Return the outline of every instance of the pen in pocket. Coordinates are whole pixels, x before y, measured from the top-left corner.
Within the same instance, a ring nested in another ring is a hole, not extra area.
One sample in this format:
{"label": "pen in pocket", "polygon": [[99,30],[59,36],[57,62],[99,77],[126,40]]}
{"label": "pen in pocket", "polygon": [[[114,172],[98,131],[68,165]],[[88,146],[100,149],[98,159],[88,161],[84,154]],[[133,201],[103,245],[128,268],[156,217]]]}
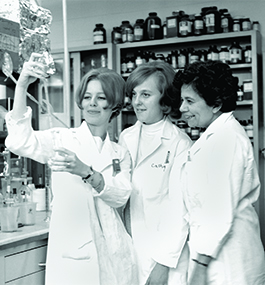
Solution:
{"label": "pen in pocket", "polygon": [[165,164],[169,163],[169,161],[170,151],[168,151],[166,156],[165,163]]}

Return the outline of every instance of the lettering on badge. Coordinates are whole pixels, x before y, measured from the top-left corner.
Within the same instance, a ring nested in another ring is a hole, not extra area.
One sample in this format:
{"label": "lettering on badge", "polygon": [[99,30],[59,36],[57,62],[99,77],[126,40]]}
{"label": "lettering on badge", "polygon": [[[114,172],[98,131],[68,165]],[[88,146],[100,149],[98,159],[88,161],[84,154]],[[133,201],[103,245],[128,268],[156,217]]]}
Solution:
{"label": "lettering on badge", "polygon": [[158,164],[152,163],[151,166],[153,168],[162,169],[164,172],[166,169],[166,165],[164,164],[160,164],[162,163]]}

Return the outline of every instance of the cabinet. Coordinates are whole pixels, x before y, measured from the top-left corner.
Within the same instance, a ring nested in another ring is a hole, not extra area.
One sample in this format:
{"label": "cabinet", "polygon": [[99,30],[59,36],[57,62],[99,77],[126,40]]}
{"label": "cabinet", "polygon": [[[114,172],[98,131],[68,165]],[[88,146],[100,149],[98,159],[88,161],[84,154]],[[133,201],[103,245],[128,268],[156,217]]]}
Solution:
{"label": "cabinet", "polygon": [[[197,50],[208,50],[211,45],[216,45],[220,51],[221,46],[231,47],[232,42],[237,41],[242,47],[251,46],[252,54],[252,59],[251,63],[242,63],[230,65],[233,70],[234,75],[239,78],[239,85],[242,85],[245,80],[251,79],[253,84],[252,99],[238,102],[238,106],[234,114],[240,120],[249,120],[252,116],[253,122],[253,137],[252,141],[254,149],[254,153],[257,164],[259,168],[259,172],[262,185],[260,198],[258,203],[255,206],[260,217],[263,241],[265,241],[265,228],[264,218],[265,220],[264,199],[264,158],[262,152],[264,145],[264,138],[263,95],[262,72],[262,67],[261,36],[258,31],[253,30],[249,31],[225,33],[208,35],[185,37],[187,38],[170,38],[158,40],[119,44],[116,47],[116,61],[117,71],[121,74],[121,60],[125,57],[134,55],[138,50],[145,51],[150,51],[156,54],[164,54],[166,57],[171,51],[190,48]],[[118,134],[129,124],[133,124],[136,120],[133,111],[125,110],[118,118]],[[124,77],[128,76],[126,73]]]}
{"label": "cabinet", "polygon": [[47,247],[47,238],[40,240],[32,241],[28,243],[17,244],[13,245],[2,246],[0,250],[0,284],[24,285],[33,284],[40,285],[45,284],[45,267]]}

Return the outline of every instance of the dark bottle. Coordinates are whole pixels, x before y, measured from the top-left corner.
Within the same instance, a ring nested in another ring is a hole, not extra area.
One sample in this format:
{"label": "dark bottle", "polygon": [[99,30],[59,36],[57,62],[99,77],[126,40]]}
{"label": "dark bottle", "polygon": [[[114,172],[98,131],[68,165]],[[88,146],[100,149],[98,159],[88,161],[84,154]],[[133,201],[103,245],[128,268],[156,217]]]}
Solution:
{"label": "dark bottle", "polygon": [[224,63],[229,63],[230,59],[230,54],[228,48],[225,46],[221,46],[221,48],[219,54],[219,60],[223,62]]}
{"label": "dark bottle", "polygon": [[143,40],[144,34],[144,19],[137,19],[135,24],[133,28],[134,37],[134,41],[139,41]]}
{"label": "dark bottle", "polygon": [[204,23],[203,18],[201,14],[195,14],[194,25],[194,27],[193,31],[194,35],[200,35],[204,34]]}
{"label": "dark bottle", "polygon": [[93,38],[94,44],[101,44],[106,43],[106,30],[104,28],[103,24],[99,23],[100,24],[96,24],[96,26],[93,31]]}
{"label": "dark bottle", "polygon": [[189,15],[185,14],[181,17],[179,24],[179,37],[183,37],[190,36],[192,33],[192,23],[189,17]]}
{"label": "dark bottle", "polygon": [[158,17],[156,12],[150,12],[148,18],[146,18],[145,23],[145,39],[148,40],[162,39],[163,37],[163,31],[161,21],[162,20]]}
{"label": "dark bottle", "polygon": [[130,73],[135,69],[135,59],[132,55],[132,57],[128,57],[127,66],[127,72]]}
{"label": "dark bottle", "polygon": [[124,43],[129,42],[133,42],[133,30],[132,26],[131,26],[129,21],[125,20],[126,21],[122,21],[121,29],[122,37],[122,42]]}
{"label": "dark bottle", "polygon": [[249,18],[243,18],[242,21],[242,31],[247,31],[252,29],[251,22]]}
{"label": "dark bottle", "polygon": [[128,58],[126,57],[122,57],[121,60],[121,72],[122,74],[127,73],[127,62]]}
{"label": "dark bottle", "polygon": [[199,61],[199,52],[195,50],[193,50],[190,56],[189,61],[190,64],[194,62]]}
{"label": "dark bottle", "polygon": [[242,61],[242,47],[240,46],[238,42],[233,42],[229,50],[230,54],[230,63],[234,64],[241,63]]}
{"label": "dark bottle", "polygon": [[232,26],[233,32],[238,32],[242,30],[241,27],[241,22],[240,18],[236,17],[238,18],[234,18],[233,21],[233,28]]}
{"label": "dark bottle", "polygon": [[248,45],[245,47],[244,54],[244,62],[247,63],[251,63],[252,61],[252,54],[251,47],[252,46]]}
{"label": "dark bottle", "polygon": [[220,21],[221,19],[219,11],[218,11],[216,6],[211,6],[213,7],[208,7],[208,8],[205,13],[204,19],[205,23],[206,31],[207,34],[219,33],[220,31]]}
{"label": "dark bottle", "polygon": [[219,59],[219,52],[216,45],[210,45],[209,49],[208,50],[207,56],[207,60],[218,61]]}
{"label": "dark bottle", "polygon": [[184,49],[180,49],[178,57],[178,68],[180,68],[180,69],[185,67],[187,63],[187,51]]}
{"label": "dark bottle", "polygon": [[221,16],[221,32],[225,33],[233,31],[232,30],[233,20],[231,16],[228,12],[224,12]]}
{"label": "dark bottle", "polygon": [[143,52],[141,50],[137,50],[137,51],[135,55],[135,66],[137,67],[144,63],[144,61]]}
{"label": "dark bottle", "polygon": [[149,62],[152,62],[157,60],[157,58],[154,52],[150,52],[149,55]]}
{"label": "dark bottle", "polygon": [[112,37],[112,42],[113,44],[117,44],[122,43],[122,40],[121,27],[113,27],[113,30],[111,35]]}

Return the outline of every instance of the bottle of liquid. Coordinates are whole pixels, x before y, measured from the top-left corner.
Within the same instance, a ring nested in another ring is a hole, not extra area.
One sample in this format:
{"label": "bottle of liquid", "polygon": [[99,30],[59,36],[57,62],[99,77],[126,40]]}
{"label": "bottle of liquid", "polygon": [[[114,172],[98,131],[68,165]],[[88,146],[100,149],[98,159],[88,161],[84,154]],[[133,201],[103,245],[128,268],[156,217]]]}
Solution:
{"label": "bottle of liquid", "polygon": [[239,44],[238,42],[233,42],[229,50],[230,56],[230,63],[232,64],[236,64],[242,62],[242,48]]}
{"label": "bottle of liquid", "polygon": [[98,23],[100,24],[96,24],[96,26],[93,31],[93,36],[94,44],[101,44],[106,43],[106,31],[102,23]]}
{"label": "bottle of liquid", "polygon": [[121,27],[113,27],[113,30],[111,35],[112,37],[112,43],[114,44],[118,44],[122,42]]}
{"label": "bottle of liquid", "polygon": [[25,177],[24,182],[22,182],[22,186],[19,189],[19,194],[18,192],[19,197],[18,198],[19,202],[23,202],[21,203],[27,202],[31,202],[33,201],[32,196],[32,192],[30,188],[28,186],[27,181],[27,177],[26,179]]}
{"label": "bottle of liquid", "polygon": [[122,42],[124,43],[129,42],[133,42],[133,36],[134,38],[133,32],[133,28],[130,23],[129,21],[125,20],[126,21],[122,21],[121,30],[122,38]]}
{"label": "bottle of liquid", "polygon": [[144,36],[144,19],[137,19],[133,29],[134,37],[134,41],[139,41],[143,40]]}
{"label": "bottle of liquid", "polygon": [[145,28],[146,40],[150,40],[161,39],[163,38],[163,31],[161,21],[162,20],[158,17],[156,12],[150,12],[148,18],[146,18],[145,23]]}

